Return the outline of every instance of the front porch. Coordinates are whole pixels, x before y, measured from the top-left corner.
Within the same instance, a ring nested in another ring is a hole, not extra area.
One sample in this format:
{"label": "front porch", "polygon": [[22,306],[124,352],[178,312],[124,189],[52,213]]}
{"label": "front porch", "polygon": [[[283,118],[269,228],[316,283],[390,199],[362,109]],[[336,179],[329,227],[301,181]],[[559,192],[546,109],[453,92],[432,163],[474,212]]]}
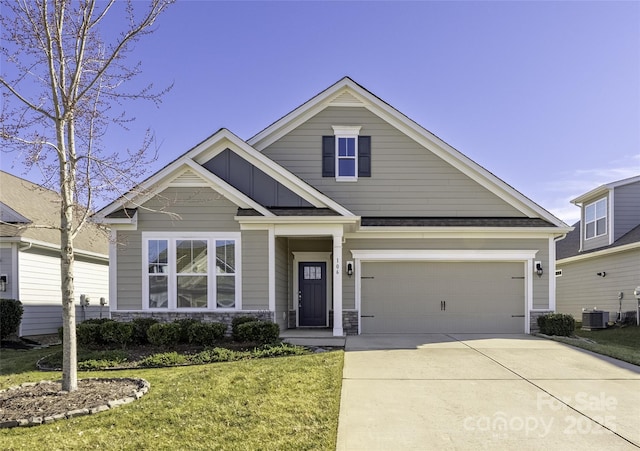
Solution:
{"label": "front porch", "polygon": [[283,341],[293,345],[308,346],[337,347],[345,347],[346,336],[334,336],[332,328],[315,328],[313,329],[290,329],[284,330],[280,333],[280,337]]}

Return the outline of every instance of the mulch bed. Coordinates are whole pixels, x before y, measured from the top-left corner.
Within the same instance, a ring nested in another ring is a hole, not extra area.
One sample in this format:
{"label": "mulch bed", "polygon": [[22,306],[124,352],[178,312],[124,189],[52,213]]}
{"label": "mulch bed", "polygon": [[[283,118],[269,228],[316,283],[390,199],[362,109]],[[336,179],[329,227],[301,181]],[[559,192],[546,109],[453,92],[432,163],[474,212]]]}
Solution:
{"label": "mulch bed", "polygon": [[[37,383],[27,383],[0,392],[0,422],[2,427],[42,424],[48,418],[59,419],[76,415],[69,412],[77,412],[83,414],[95,413],[115,406],[114,402],[131,398],[136,399],[142,396],[141,389],[146,392],[148,385],[144,380],[125,378],[115,378],[111,379],[82,379],[78,381],[78,390],[71,392],[62,391],[61,382],[44,381]],[[25,420],[36,419],[28,424],[12,424],[12,421]]]}

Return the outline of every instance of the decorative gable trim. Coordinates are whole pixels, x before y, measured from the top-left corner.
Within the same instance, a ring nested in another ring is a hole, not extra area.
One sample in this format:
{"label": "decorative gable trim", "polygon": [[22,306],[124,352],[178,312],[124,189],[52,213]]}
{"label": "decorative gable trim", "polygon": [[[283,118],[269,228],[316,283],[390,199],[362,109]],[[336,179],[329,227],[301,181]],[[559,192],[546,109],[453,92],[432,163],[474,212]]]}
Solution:
{"label": "decorative gable trim", "polygon": [[427,130],[347,77],[345,77],[268,127],[247,141],[254,148],[261,151],[326,108],[333,105],[364,107],[445,161],[461,171],[494,194],[500,197],[525,215],[545,219],[557,227],[568,230],[569,226],[543,208]]}
{"label": "decorative gable trim", "polygon": [[254,149],[228,130],[222,129],[143,182],[134,190],[103,208],[95,217],[103,219],[108,215],[124,207],[129,208],[139,206],[170,186],[208,186],[219,192],[240,208],[253,209],[268,217],[276,217],[273,213],[223,180],[201,166],[227,148],[231,150],[317,208],[329,208],[343,216],[356,217],[349,210],[307,184],[296,176]]}

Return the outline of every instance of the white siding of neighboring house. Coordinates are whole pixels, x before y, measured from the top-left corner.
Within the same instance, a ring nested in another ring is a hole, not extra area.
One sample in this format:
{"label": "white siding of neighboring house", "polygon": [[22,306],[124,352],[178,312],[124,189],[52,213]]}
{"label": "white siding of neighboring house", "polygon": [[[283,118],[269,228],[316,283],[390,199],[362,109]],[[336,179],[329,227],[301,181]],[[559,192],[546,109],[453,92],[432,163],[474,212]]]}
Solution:
{"label": "white siding of neighboring house", "polygon": [[[19,298],[23,305],[24,311],[19,335],[35,335],[55,333],[62,324],[62,314],[60,268],[60,259],[53,253],[39,253],[33,249],[19,254],[19,271],[20,283]],[[98,317],[100,313],[99,298],[103,297],[108,300],[108,266],[105,262],[101,263],[82,260],[77,257],[74,268],[74,277],[76,305],[76,318],[78,322],[93,317]],[[91,304],[88,308],[82,309],[79,304],[80,294],[89,295]],[[102,312],[104,316],[108,315],[108,307],[103,307]]]}

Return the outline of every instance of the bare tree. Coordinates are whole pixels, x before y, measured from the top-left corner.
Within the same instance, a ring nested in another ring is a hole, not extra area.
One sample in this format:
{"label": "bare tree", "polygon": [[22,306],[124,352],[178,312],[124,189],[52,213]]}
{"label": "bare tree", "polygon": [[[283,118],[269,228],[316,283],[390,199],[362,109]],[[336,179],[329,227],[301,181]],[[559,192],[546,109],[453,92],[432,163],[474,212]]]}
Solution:
{"label": "bare tree", "polygon": [[1,52],[3,72],[0,76],[3,104],[0,120],[0,136],[6,149],[20,154],[26,166],[39,168],[50,187],[60,193],[61,278],[64,334],[62,390],[71,391],[77,390],[77,351],[75,335],[74,278],[74,238],[89,219],[96,199],[130,188],[146,171],[155,154],[150,156],[152,138],[150,133],[137,150],[120,153],[106,149],[103,140],[109,126],[118,125],[125,128],[130,118],[123,112],[127,101],[148,100],[158,103],[167,89],[157,91],[150,85],[125,91],[134,77],[140,73],[140,63],[129,65],[126,58],[136,42],[152,32],[155,21],[173,0],[126,1],[66,0],[0,0],[0,24],[3,30]]}

